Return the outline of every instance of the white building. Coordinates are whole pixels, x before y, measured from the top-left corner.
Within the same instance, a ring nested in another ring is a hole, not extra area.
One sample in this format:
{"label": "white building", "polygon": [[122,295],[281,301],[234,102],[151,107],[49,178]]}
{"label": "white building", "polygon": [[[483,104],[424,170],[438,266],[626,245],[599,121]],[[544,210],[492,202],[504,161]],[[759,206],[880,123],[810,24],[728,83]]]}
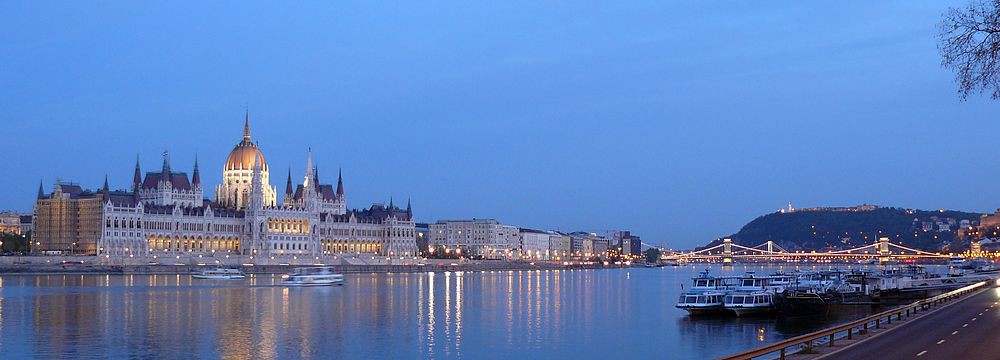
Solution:
{"label": "white building", "polygon": [[521,256],[526,258],[546,260],[550,258],[550,239],[553,233],[545,231],[523,228],[519,228],[520,252]]}
{"label": "white building", "polygon": [[571,255],[571,246],[572,240],[569,235],[556,232],[551,234],[550,233],[549,244],[549,251],[551,259],[559,260],[567,257]]}
{"label": "white building", "polygon": [[582,232],[574,232],[569,234],[570,240],[570,248],[571,256],[581,258],[604,257],[608,249],[609,241],[605,238],[594,233]]}
{"label": "white building", "polygon": [[205,199],[196,158],[190,182],[186,173],[172,171],[169,158],[165,152],[161,171],[147,173],[143,177],[137,160],[131,192],[104,190],[106,202],[103,215],[102,234],[98,241],[98,254],[110,257],[161,256],[170,257],[229,254],[260,258],[303,257],[325,257],[340,254],[368,254],[390,256],[415,256],[417,251],[412,210],[408,204],[406,210],[396,207],[391,200],[388,205],[376,204],[364,210],[347,210],[342,177],[338,176],[337,188],[319,183],[317,168],[313,164],[311,150],[307,156],[306,169],[302,182],[294,190],[290,171],[286,184],[285,197],[280,205],[277,201],[275,187],[270,185],[269,168],[258,145],[252,141],[247,117],[242,140],[230,153],[223,169],[223,183],[216,186],[216,201]]}
{"label": "white building", "polygon": [[474,257],[481,257],[491,259],[513,258],[517,256],[520,243],[518,227],[504,225],[493,219],[473,219],[471,220],[441,220],[429,226],[428,242],[430,246],[441,246],[449,250],[460,250],[463,254]]}

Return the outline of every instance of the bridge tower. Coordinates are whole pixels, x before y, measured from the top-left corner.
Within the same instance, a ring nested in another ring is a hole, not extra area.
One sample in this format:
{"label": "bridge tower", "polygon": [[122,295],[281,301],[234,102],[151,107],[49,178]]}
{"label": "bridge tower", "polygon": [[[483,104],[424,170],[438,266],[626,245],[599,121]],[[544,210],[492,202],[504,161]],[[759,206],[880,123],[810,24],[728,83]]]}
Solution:
{"label": "bridge tower", "polygon": [[889,242],[889,237],[880,237],[877,244],[879,264],[883,264],[888,263],[890,259]]}
{"label": "bridge tower", "polygon": [[723,265],[732,265],[733,260],[732,253],[732,240],[729,238],[725,238],[723,241]]}
{"label": "bridge tower", "polygon": [[982,252],[981,243],[978,241],[972,241],[971,244],[971,254],[969,254],[973,257],[978,257],[982,256]]}
{"label": "bridge tower", "polygon": [[769,240],[766,244],[766,248],[769,253],[773,253],[773,245],[774,245],[773,241]]}

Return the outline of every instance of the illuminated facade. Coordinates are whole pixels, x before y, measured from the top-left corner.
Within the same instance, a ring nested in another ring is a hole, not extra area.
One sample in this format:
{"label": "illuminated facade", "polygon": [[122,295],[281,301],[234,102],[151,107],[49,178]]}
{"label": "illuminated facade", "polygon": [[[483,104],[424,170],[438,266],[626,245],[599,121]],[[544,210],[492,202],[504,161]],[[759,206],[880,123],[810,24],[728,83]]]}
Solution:
{"label": "illuminated facade", "polygon": [[474,219],[470,220],[442,220],[428,226],[429,230],[428,243],[432,246],[440,246],[450,250],[459,248],[465,255],[494,259],[515,257],[519,255],[520,240],[518,228],[514,226],[504,225],[493,219]]}
{"label": "illuminated facade", "polygon": [[31,250],[37,253],[54,252],[70,254],[71,253],[92,255],[97,253],[99,239],[101,235],[102,204],[107,197],[106,184],[104,190],[97,192],[85,190],[77,184],[57,182],[52,192],[46,195],[40,183],[36,202],[33,211],[33,232]]}
{"label": "illuminated facade", "polygon": [[22,229],[21,220],[22,215],[15,212],[9,211],[0,211],[0,233],[16,234],[19,235],[25,233]]}
{"label": "illuminated facade", "polygon": [[162,170],[142,175],[137,161],[131,192],[111,192],[106,189],[98,252],[109,257],[164,256],[199,256],[238,255],[261,258],[300,257],[323,257],[341,254],[366,254],[390,256],[416,256],[417,250],[411,205],[402,210],[391,201],[388,205],[376,204],[364,210],[348,210],[342,176],[338,176],[337,185],[321,184],[310,151],[307,157],[305,174],[301,183],[294,187],[289,171],[283,202],[279,204],[276,198],[276,190],[269,182],[269,167],[259,146],[251,141],[249,125],[247,118],[242,140],[229,155],[223,170],[223,183],[216,187],[216,201],[204,200],[197,159],[190,180],[186,173],[171,171],[169,158],[165,152]]}

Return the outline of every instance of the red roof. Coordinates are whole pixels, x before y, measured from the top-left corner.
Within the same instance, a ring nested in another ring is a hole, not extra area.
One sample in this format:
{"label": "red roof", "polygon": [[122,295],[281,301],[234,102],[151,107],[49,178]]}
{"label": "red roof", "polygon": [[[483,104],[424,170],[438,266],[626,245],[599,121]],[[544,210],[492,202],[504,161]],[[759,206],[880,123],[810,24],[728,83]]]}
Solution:
{"label": "red roof", "polygon": [[[171,183],[173,188],[184,190],[191,190],[191,186],[186,173],[182,172],[170,172]],[[147,173],[141,187],[143,189],[156,189],[161,180],[163,174],[150,172],[151,173]]]}

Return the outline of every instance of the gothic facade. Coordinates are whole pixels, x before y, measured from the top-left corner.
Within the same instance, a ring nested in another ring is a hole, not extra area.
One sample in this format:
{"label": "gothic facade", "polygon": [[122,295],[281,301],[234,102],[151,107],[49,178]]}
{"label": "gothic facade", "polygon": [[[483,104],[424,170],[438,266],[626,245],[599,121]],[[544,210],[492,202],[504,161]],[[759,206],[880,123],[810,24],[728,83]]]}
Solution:
{"label": "gothic facade", "polygon": [[191,176],[171,169],[169,157],[165,152],[161,171],[141,173],[138,158],[130,191],[109,191],[106,185],[101,191],[104,206],[101,235],[97,245],[99,255],[110,257],[156,256],[160,257],[242,255],[252,258],[313,257],[328,257],[340,254],[366,254],[388,256],[417,256],[416,234],[410,203],[403,210],[390,201],[388,205],[375,204],[366,209],[347,209],[342,175],[338,174],[337,185],[321,184],[310,151],[307,156],[305,173],[300,184],[294,187],[289,170],[283,201],[278,204],[276,188],[270,185],[270,169],[259,146],[251,140],[248,116],[244,124],[243,138],[230,153],[223,169],[223,182],[216,187],[214,201],[205,198],[196,158]]}

